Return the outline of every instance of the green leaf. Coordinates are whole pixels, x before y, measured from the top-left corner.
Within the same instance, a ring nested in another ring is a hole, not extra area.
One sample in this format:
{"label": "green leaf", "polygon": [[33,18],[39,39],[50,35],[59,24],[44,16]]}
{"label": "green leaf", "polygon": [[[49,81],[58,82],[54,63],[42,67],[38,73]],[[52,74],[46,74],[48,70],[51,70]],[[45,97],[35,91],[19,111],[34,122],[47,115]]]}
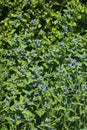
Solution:
{"label": "green leaf", "polygon": [[45,112],[46,111],[40,108],[39,109],[35,111],[38,116],[41,117],[44,115]]}

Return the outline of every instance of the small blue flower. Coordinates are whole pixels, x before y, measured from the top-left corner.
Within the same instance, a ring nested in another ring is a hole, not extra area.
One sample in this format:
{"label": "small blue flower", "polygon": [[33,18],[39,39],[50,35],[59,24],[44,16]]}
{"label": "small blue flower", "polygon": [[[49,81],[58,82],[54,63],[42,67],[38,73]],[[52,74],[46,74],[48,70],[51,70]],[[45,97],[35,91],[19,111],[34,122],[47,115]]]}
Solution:
{"label": "small blue flower", "polygon": [[36,66],[33,71],[36,72],[37,72],[38,68],[37,66]]}
{"label": "small blue flower", "polygon": [[37,78],[38,81],[42,81],[42,78]]}
{"label": "small blue flower", "polygon": [[12,122],[15,122],[15,119],[11,119]]}
{"label": "small blue flower", "polygon": [[12,55],[8,54],[6,55],[9,57]]}
{"label": "small blue flower", "polygon": [[63,48],[65,46],[64,42],[61,42],[60,44]]}
{"label": "small blue flower", "polygon": [[41,75],[37,73],[36,76],[40,77],[39,76]]}
{"label": "small blue flower", "polygon": [[79,35],[78,37],[78,41],[80,42],[81,41],[81,37]]}
{"label": "small blue flower", "polygon": [[26,41],[23,41],[23,44],[26,44]]}
{"label": "small blue flower", "polygon": [[39,87],[42,87],[44,85],[40,84],[39,83]]}
{"label": "small blue flower", "polygon": [[17,119],[21,119],[21,116],[17,116]]}
{"label": "small blue flower", "polygon": [[46,91],[46,87],[43,87],[43,91]]}
{"label": "small blue flower", "polygon": [[67,26],[64,26],[64,29],[67,33],[69,30]]}
{"label": "small blue flower", "polygon": [[37,85],[37,83],[35,83],[34,82],[33,87],[36,87]]}
{"label": "small blue flower", "polygon": [[32,78],[35,78],[34,74],[33,76],[32,74]]}

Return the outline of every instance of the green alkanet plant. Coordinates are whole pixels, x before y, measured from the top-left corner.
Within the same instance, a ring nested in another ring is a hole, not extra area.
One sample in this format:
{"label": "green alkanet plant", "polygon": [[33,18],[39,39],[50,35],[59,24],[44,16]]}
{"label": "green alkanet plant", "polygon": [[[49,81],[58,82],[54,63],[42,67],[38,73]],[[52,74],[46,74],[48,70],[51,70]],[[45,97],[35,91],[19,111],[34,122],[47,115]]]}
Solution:
{"label": "green alkanet plant", "polygon": [[75,0],[25,0],[2,0],[0,3],[0,129],[3,130],[86,130],[87,126],[87,105],[86,107],[87,101],[87,6],[85,1]]}

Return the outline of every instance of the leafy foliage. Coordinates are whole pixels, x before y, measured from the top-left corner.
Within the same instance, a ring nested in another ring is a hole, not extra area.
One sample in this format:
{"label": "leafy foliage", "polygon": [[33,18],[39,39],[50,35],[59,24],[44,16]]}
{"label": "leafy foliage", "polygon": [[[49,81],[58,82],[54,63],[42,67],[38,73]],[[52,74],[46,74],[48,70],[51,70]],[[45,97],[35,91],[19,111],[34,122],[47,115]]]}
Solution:
{"label": "leafy foliage", "polygon": [[86,130],[87,126],[87,105],[86,107],[87,101],[87,5],[78,0],[62,0],[62,2],[59,0],[24,0],[25,1],[19,0],[2,0],[0,3],[0,126],[1,130],[51,130]]}

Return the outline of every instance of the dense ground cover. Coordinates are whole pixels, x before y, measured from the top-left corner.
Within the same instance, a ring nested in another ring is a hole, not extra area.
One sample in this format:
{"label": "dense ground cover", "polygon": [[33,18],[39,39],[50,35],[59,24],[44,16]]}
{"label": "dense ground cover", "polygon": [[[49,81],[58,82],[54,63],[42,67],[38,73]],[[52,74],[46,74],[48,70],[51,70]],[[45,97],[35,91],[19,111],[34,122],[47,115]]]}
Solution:
{"label": "dense ground cover", "polygon": [[72,0],[48,0],[2,0],[0,3],[0,129],[3,130],[87,130],[87,80],[87,8],[86,1]]}

